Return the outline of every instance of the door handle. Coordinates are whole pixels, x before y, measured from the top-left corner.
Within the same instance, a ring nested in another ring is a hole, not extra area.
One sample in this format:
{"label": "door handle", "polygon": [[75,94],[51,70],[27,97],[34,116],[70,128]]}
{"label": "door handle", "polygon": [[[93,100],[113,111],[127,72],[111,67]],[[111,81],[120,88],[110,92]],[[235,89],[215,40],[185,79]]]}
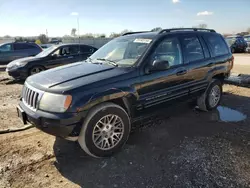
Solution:
{"label": "door handle", "polygon": [[187,73],[187,70],[182,70],[180,71],[179,71],[175,74],[178,76],[183,75]]}
{"label": "door handle", "polygon": [[72,56],[67,57],[70,59],[71,58],[75,58]]}

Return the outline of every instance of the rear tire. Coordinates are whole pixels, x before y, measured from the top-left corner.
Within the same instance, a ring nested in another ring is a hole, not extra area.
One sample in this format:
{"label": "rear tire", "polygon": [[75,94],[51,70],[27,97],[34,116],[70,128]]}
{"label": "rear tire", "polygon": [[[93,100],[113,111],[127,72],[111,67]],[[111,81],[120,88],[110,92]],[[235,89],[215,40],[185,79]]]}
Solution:
{"label": "rear tire", "polygon": [[106,157],[110,156],[119,151],[126,142],[129,136],[131,128],[130,119],[126,111],[121,107],[113,103],[107,103],[98,105],[92,109],[91,109],[86,118],[83,124],[82,129],[79,136],[78,141],[81,147],[88,155],[99,158],[100,157]]}
{"label": "rear tire", "polygon": [[41,66],[36,66],[32,67],[29,71],[29,75],[33,75],[41,72],[45,70],[45,68]]}
{"label": "rear tire", "polygon": [[222,95],[222,83],[221,81],[217,79],[213,79],[212,81],[205,92],[197,99],[197,104],[200,110],[205,111],[209,111],[215,109],[220,103]]}

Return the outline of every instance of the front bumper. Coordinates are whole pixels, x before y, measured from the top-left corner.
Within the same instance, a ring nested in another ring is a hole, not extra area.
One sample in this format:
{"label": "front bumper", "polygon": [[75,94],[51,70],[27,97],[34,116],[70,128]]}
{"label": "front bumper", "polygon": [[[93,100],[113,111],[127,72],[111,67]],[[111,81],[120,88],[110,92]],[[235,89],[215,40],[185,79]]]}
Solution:
{"label": "front bumper", "polygon": [[28,76],[28,71],[25,69],[21,67],[21,68],[14,69],[10,69],[6,68],[6,73],[7,71],[8,75],[16,79],[26,79]]}
{"label": "front bumper", "polygon": [[48,134],[60,137],[70,140],[76,140],[79,135],[84,117],[85,113],[84,112],[80,113],[52,113],[41,111],[42,110],[33,111],[26,106],[23,102],[20,102],[19,107],[24,111],[27,122],[28,122],[36,126],[36,127],[44,132],[48,133]]}

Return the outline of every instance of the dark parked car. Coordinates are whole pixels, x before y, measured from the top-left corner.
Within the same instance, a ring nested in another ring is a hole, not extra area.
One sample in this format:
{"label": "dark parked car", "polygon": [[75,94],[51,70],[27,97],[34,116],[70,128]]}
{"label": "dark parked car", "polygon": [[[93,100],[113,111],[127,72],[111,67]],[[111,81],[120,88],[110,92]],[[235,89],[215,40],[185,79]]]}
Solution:
{"label": "dark parked car", "polygon": [[223,37],[213,30],[181,28],[183,29],[165,29],[159,32],[147,32],[127,33],[120,37],[114,39],[102,47],[83,63],[81,62],[49,70],[27,78],[21,94],[21,100],[17,108],[19,116],[24,123],[28,122],[45,132],[72,140],[77,140],[84,151],[93,157],[104,157],[109,156],[118,151],[126,142],[130,134],[132,120],[161,107],[170,107],[182,101],[196,100],[199,108],[206,111],[216,108],[220,102],[222,94],[222,86],[224,78],[228,77],[233,66],[233,56]]}
{"label": "dark parked car", "polygon": [[247,47],[247,43],[242,36],[228,36],[227,38],[226,36],[226,41],[228,44],[230,48],[232,53],[239,52],[245,52]]}
{"label": "dark parked car", "polygon": [[46,49],[54,45],[52,44],[42,44],[38,45],[43,49]]}
{"label": "dark parked car", "polygon": [[0,44],[0,64],[6,64],[16,59],[22,58],[25,57],[34,56],[41,52],[42,50],[43,49],[36,44],[34,43],[19,42],[15,42],[17,43],[8,43]]}
{"label": "dark parked car", "polygon": [[59,66],[84,60],[97,50],[97,49],[91,46],[79,44],[63,44],[61,45],[54,45],[46,49],[45,50],[34,57],[23,58],[15,60],[8,64],[6,70],[10,76],[14,77],[16,79],[24,79],[31,75],[38,73],[47,69],[53,68]]}
{"label": "dark parked car", "polygon": [[246,41],[248,45],[246,51],[249,52],[250,52],[250,35],[246,35],[245,37],[244,35],[244,40]]}

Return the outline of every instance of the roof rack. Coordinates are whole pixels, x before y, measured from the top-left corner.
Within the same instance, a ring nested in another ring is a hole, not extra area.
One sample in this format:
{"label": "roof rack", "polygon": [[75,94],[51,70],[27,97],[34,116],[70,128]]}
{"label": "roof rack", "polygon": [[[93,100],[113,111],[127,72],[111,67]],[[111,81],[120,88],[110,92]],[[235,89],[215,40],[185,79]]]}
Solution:
{"label": "roof rack", "polygon": [[213,32],[217,32],[215,30],[211,29],[197,28],[174,28],[172,29],[164,29],[159,32],[159,34],[167,32],[178,31],[184,31],[188,30],[195,31],[204,31]]}
{"label": "roof rack", "polygon": [[123,36],[133,34],[142,33],[146,33],[151,31],[140,31],[138,32],[128,32],[121,35]]}

